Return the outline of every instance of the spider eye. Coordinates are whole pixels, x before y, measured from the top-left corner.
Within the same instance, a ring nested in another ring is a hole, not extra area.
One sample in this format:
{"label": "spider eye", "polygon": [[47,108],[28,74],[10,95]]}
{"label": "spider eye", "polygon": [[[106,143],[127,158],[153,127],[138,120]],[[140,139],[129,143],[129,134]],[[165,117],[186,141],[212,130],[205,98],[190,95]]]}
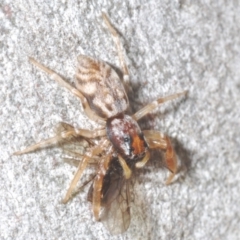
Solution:
{"label": "spider eye", "polygon": [[130,141],[130,137],[125,137],[123,138],[124,142],[129,143]]}

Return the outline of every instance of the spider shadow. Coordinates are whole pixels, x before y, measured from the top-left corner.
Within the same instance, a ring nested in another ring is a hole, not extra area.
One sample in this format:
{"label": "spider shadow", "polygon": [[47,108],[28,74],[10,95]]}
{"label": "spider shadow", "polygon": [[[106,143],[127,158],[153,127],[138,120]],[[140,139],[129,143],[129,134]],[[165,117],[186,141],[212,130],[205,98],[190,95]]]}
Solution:
{"label": "spider shadow", "polygon": [[180,163],[180,165],[177,172],[180,176],[179,177],[176,181],[178,182],[179,181],[184,180],[190,171],[192,167],[192,152],[191,152],[183,146],[183,144],[177,139],[176,139],[173,141],[174,145],[176,154],[178,159]]}

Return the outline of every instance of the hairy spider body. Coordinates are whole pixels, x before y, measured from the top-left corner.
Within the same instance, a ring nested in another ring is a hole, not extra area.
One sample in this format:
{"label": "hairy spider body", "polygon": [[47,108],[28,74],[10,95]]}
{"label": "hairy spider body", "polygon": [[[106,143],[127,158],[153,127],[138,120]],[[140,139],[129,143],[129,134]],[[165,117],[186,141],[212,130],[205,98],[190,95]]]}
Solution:
{"label": "hairy spider body", "polygon": [[103,14],[104,20],[115,41],[123,74],[122,80],[115,71],[105,62],[82,55],[78,56],[78,67],[76,75],[75,88],[68,83],[56,73],[30,57],[30,62],[47,73],[56,81],[80,99],[85,112],[90,119],[94,120],[102,126],[98,129],[94,130],[81,129],[75,128],[70,125],[65,123],[61,123],[56,136],[42,141],[23,150],[13,153],[19,155],[37,150],[52,145],[59,143],[66,143],[70,141],[81,141],[81,139],[97,139],[98,141],[87,145],[85,153],[81,154],[77,151],[73,151],[69,148],[67,152],[71,155],[80,160],[78,168],[70,185],[63,202],[65,203],[70,199],[75,188],[85,169],[89,163],[95,163],[97,170],[88,194],[88,200],[92,202],[93,213],[96,220],[100,220],[104,222],[112,234],[126,231],[130,223],[130,194],[128,180],[132,175],[136,168],[142,168],[148,161],[150,157],[150,149],[157,149],[163,150],[165,154],[165,164],[171,173],[166,183],[169,184],[172,180],[177,171],[177,163],[175,153],[169,138],[165,135],[157,131],[151,130],[141,130],[137,122],[140,119],[156,108],[160,104],[179,97],[185,95],[187,91],[180,92],[163,98],[160,98],[147,105],[132,115],[128,115],[129,109],[129,101],[127,95],[130,88],[128,84],[129,79],[128,70],[123,55],[118,34],[111,24],[107,16]]}

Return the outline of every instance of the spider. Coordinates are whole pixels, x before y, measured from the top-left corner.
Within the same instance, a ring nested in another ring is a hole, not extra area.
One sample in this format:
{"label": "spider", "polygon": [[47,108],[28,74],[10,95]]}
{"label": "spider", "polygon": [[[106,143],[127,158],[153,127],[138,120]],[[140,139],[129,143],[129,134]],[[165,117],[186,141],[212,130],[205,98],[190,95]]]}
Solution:
{"label": "spider", "polygon": [[53,137],[39,142],[20,151],[14,152],[15,156],[31,152],[46,147],[60,143],[64,144],[69,141],[82,141],[83,139],[89,141],[83,154],[75,153],[80,161],[76,172],[67,191],[66,195],[63,201],[65,203],[69,201],[78,182],[87,166],[91,163],[95,164],[97,168],[88,195],[88,199],[92,204],[92,208],[93,214],[96,220],[104,222],[110,232],[114,234],[123,232],[128,229],[130,222],[130,197],[129,180],[137,168],[143,168],[150,158],[150,149],[158,149],[164,151],[164,161],[166,166],[171,172],[165,184],[171,183],[177,171],[177,165],[176,156],[169,137],[159,131],[149,130],[141,130],[137,122],[161,104],[167,101],[186,95],[187,91],[180,92],[166,97],[160,98],[148,104],[132,115],[129,105],[128,94],[130,90],[129,83],[129,74],[118,34],[105,13],[103,13],[103,18],[112,36],[116,46],[123,75],[121,79],[111,66],[105,62],[83,55],[78,56],[78,66],[76,74],[75,87],[72,86],[56,73],[43,65],[32,58],[29,58],[30,62],[45,72],[62,86],[66,88],[73,94],[80,99],[84,110],[87,116],[98,123],[101,127],[94,130],[75,128],[68,124],[64,123],[60,124],[59,133]]}

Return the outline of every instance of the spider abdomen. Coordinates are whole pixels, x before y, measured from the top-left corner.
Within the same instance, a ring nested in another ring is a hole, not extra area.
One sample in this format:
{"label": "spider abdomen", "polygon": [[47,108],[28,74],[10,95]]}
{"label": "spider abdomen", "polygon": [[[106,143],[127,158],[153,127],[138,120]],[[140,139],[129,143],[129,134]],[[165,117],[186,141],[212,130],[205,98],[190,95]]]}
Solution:
{"label": "spider abdomen", "polygon": [[87,100],[90,107],[98,116],[105,119],[110,118],[122,112],[126,111],[129,105],[128,98],[122,83],[119,77],[113,68],[112,68],[106,63],[102,61],[94,59],[88,56],[80,55],[78,58],[78,67],[76,75],[76,79],[75,83],[76,87],[84,96]]}

